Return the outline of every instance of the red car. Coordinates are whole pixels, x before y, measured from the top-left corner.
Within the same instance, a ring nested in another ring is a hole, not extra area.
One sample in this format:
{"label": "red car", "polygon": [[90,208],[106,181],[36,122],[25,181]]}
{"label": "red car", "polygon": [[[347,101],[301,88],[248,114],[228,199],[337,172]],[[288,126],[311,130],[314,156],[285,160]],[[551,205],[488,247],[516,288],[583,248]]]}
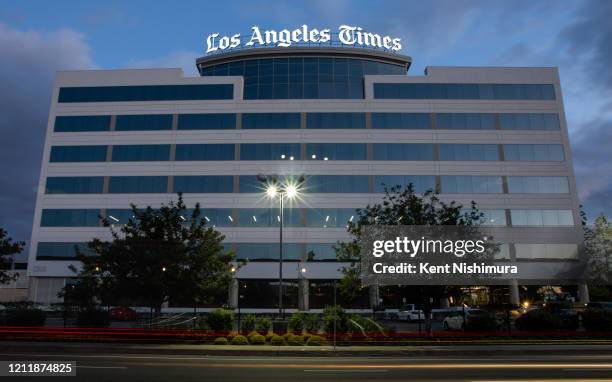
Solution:
{"label": "red car", "polygon": [[137,318],[137,314],[134,310],[127,307],[117,307],[109,310],[109,316],[111,320],[124,321],[131,321],[136,319]]}

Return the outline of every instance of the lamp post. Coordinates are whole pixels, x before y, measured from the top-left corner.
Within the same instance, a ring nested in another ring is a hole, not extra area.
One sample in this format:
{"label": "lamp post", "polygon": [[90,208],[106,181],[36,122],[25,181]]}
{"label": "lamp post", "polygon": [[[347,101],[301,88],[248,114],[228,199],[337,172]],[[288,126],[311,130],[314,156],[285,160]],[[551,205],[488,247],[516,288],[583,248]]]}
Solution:
{"label": "lamp post", "polygon": [[300,176],[296,182],[286,181],[280,183],[276,175],[269,176],[258,174],[256,179],[264,185],[267,196],[271,198],[275,198],[278,197],[280,210],[279,217],[280,228],[279,233],[279,301],[279,317],[282,319],[284,315],[283,306],[283,235],[284,213],[284,201],[285,197],[291,200],[299,195],[301,185],[305,182],[304,176]]}

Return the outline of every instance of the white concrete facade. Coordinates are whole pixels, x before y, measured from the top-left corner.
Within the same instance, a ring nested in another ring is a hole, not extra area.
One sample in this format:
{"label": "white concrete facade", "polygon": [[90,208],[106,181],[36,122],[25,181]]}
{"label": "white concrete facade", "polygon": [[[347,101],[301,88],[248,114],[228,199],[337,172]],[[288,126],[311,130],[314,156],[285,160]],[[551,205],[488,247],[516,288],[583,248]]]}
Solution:
{"label": "white concrete facade", "polygon": [[[56,77],[51,102],[31,239],[28,267],[31,299],[43,303],[57,302],[56,292],[73,273],[67,267],[73,263],[65,261],[36,261],[37,242],[83,242],[95,237],[110,238],[108,229],[101,227],[40,227],[42,209],[58,208],[129,208],[129,204],[157,206],[173,198],[175,194],[91,194],[65,195],[45,194],[45,178],[54,176],[170,175],[243,175],[292,173],[314,175],[435,175],[566,176],[569,182],[569,194],[442,194],[442,200],[455,200],[466,205],[473,200],[483,209],[565,209],[573,212],[574,227],[522,228],[498,228],[496,237],[509,243],[580,243],[582,238],[576,186],[559,79],[556,68],[458,68],[432,67],[422,76],[365,76],[365,99],[249,100],[242,100],[243,77],[184,77],[180,69],[84,71],[59,72]],[[564,162],[444,161],[304,161],[108,162],[84,163],[49,163],[51,146],[82,145],[213,143],[318,143],[465,143],[514,144],[553,143],[564,145]],[[248,112],[347,112],[500,113],[558,113],[561,125],[558,131],[460,130],[416,130],[332,129],[258,130],[120,131],[60,133],[54,132],[55,116],[146,114],[242,113]],[[373,84],[382,82],[403,83],[539,83],[554,84],[556,99],[552,101],[470,100],[382,100],[373,98]],[[229,83],[234,85],[233,100],[57,103],[60,86],[152,85],[163,84],[214,84]],[[231,208],[276,207],[254,194],[207,194],[185,194],[188,207],[198,202],[204,207]],[[358,208],[380,200],[381,194],[307,194],[301,207],[322,208]],[[284,240],[288,243],[328,243],[349,238],[343,228],[284,228]],[[278,242],[278,228],[256,228],[222,227],[228,243]],[[272,279],[278,277],[278,262],[253,262],[240,269],[237,277],[243,279]],[[308,263],[307,279],[339,278],[338,263]],[[295,263],[285,263],[283,274],[286,279],[298,279],[298,268]]]}

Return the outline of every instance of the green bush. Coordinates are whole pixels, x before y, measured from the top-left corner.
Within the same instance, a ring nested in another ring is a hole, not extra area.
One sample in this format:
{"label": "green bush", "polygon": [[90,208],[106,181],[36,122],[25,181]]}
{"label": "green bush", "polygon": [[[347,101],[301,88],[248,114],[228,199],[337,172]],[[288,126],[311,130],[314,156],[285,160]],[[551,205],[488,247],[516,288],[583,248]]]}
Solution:
{"label": "green bush", "polygon": [[270,344],[273,345],[280,346],[285,345],[285,340],[282,336],[274,335],[270,340]]}
{"label": "green bush", "polygon": [[265,335],[271,330],[272,324],[270,319],[266,317],[259,317],[256,322],[256,325],[255,330],[259,333],[263,335]]}
{"label": "green bush", "polygon": [[582,319],[585,330],[590,331],[599,332],[612,331],[612,313],[601,309],[586,309],[582,315]]}
{"label": "green bush", "polygon": [[304,328],[307,332],[314,333],[318,333],[320,328],[320,324],[318,315],[314,314],[305,314],[303,317],[304,324]]}
{"label": "green bush", "polygon": [[325,344],[325,338],[321,336],[315,335],[311,335],[306,342],[306,345],[311,346],[320,346]]}
{"label": "green bush", "polygon": [[304,344],[304,338],[303,336],[293,335],[291,336],[290,336],[287,342],[288,345],[299,346],[305,345]]}
{"label": "green bush", "polygon": [[257,333],[253,335],[248,338],[250,344],[255,345],[264,345],[266,341],[265,342],[265,337],[262,335]]}
{"label": "green bush", "polygon": [[326,333],[331,334],[333,333],[334,323],[334,317],[336,317],[336,333],[347,333],[349,324],[348,323],[349,316],[341,307],[325,306],[323,314],[324,329]]}
{"label": "green bush", "polygon": [[217,345],[227,345],[229,343],[227,338],[225,337],[217,337],[216,339],[215,337],[214,344]]}
{"label": "green bush", "polygon": [[46,313],[42,310],[34,308],[28,307],[23,308],[19,307],[14,309],[10,308],[6,310],[5,322],[7,326],[43,326],[45,322],[46,318]]}
{"label": "green bush", "polygon": [[304,329],[304,319],[303,314],[297,312],[292,314],[289,320],[288,325],[289,330],[295,333],[301,333]]}
{"label": "green bush", "polygon": [[252,314],[249,314],[242,320],[241,325],[241,332],[244,333],[249,333],[255,330],[256,322],[257,321],[256,316]]}
{"label": "green bush", "polygon": [[227,332],[231,331],[233,327],[234,315],[231,310],[219,309],[210,312],[207,318],[207,323],[210,330],[217,332]]}
{"label": "green bush", "polygon": [[480,315],[472,315],[467,321],[465,325],[465,329],[469,331],[493,331],[497,330],[497,321],[495,317],[491,315],[485,314]]}
{"label": "green bush", "polygon": [[77,318],[77,326],[82,327],[108,327],[110,324],[110,319],[107,311],[92,308],[92,309],[83,310],[78,313]]}
{"label": "green bush", "polygon": [[271,341],[271,339],[275,336],[276,336],[278,335],[271,331],[269,331],[269,332],[265,334],[265,337],[267,342]]}
{"label": "green bush", "polygon": [[561,319],[551,313],[544,310],[530,310],[516,320],[516,325],[517,329],[527,331],[540,331],[544,332],[549,331],[557,331],[561,326]]}
{"label": "green bush", "polygon": [[248,343],[248,341],[246,337],[242,335],[237,335],[232,338],[231,343],[233,345],[247,345]]}
{"label": "green bush", "polygon": [[282,336],[285,341],[288,341],[290,337],[294,336],[295,334],[292,332],[288,332],[282,335]]}

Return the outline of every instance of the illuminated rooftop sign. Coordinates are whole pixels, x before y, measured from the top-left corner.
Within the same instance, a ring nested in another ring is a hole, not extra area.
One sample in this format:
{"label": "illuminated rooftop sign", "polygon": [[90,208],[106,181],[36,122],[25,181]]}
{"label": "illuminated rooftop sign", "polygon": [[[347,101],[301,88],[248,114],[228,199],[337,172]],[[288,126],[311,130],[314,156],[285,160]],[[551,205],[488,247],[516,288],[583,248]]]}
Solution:
{"label": "illuminated rooftop sign", "polygon": [[219,53],[226,50],[262,47],[320,46],[347,46],[369,48],[397,52],[402,48],[400,38],[377,34],[364,31],[360,26],[340,25],[335,33],[329,29],[321,29],[311,28],[307,25],[303,25],[295,30],[284,29],[279,31],[275,30],[263,30],[256,26],[252,26],[250,35],[242,37],[240,33],[229,36],[222,36],[218,33],[211,34],[206,38],[207,46],[206,53]]}

